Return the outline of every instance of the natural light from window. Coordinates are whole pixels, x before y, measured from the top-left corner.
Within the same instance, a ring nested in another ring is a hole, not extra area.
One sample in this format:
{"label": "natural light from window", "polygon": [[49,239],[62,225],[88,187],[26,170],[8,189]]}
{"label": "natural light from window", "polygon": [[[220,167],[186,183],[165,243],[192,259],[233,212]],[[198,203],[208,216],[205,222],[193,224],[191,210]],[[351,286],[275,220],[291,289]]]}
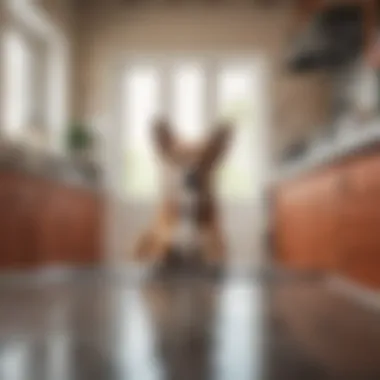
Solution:
{"label": "natural light from window", "polygon": [[173,127],[177,129],[179,135],[182,139],[190,141],[195,141],[199,139],[205,131],[204,119],[205,93],[203,69],[198,65],[189,63],[189,64],[178,66],[173,71]]}
{"label": "natural light from window", "polygon": [[217,85],[217,115],[233,121],[234,125],[234,140],[221,171],[219,190],[222,195],[231,199],[237,199],[241,198],[248,199],[252,197],[254,181],[252,168],[253,150],[253,131],[254,123],[253,119],[254,89],[254,74],[252,67],[236,66],[228,66],[221,69],[218,76]]}
{"label": "natural light from window", "polygon": [[28,48],[23,38],[15,32],[8,32],[4,37],[4,73],[3,71],[5,97],[4,102],[4,117],[3,121],[6,132],[10,137],[15,137],[19,135],[26,126],[30,115],[31,91],[31,57],[29,53]]}
{"label": "natural light from window", "polygon": [[151,139],[151,126],[153,118],[157,114],[159,107],[159,82],[157,70],[152,67],[147,66],[133,67],[126,75],[125,90],[126,104],[124,117],[126,129],[125,133],[126,161],[126,186],[128,195],[149,198],[156,196],[158,189],[157,183],[158,179],[157,160]]}
{"label": "natural light from window", "polygon": [[178,136],[182,139],[194,141],[207,134],[212,126],[206,123],[207,92],[213,94],[215,107],[212,120],[225,119],[232,120],[234,125],[233,141],[219,173],[218,192],[221,197],[231,200],[251,200],[254,195],[255,172],[252,165],[256,119],[254,115],[255,96],[258,96],[256,76],[258,68],[252,63],[233,65],[226,62],[219,62],[215,66],[214,79],[207,75],[203,67],[196,62],[190,61],[183,64],[172,63],[170,75],[162,75],[159,63],[148,66],[140,65],[132,66],[126,73],[124,104],[125,152],[126,156],[125,183],[127,197],[151,200],[157,197],[159,189],[158,159],[152,142],[151,127],[153,119],[161,109],[162,94],[169,94],[170,118]]}

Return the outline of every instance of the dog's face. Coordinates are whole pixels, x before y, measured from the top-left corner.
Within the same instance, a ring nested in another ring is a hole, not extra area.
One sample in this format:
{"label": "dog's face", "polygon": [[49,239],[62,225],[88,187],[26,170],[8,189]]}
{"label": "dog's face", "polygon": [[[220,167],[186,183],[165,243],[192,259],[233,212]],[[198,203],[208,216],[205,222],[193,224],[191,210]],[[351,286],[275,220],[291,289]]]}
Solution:
{"label": "dog's face", "polygon": [[230,126],[226,124],[218,126],[208,140],[199,144],[189,145],[177,140],[170,125],[165,121],[157,121],[154,126],[154,139],[162,160],[165,176],[164,181],[172,196],[179,198],[189,197],[198,198],[205,194],[209,189],[212,173],[219,162],[227,146],[231,132]]}

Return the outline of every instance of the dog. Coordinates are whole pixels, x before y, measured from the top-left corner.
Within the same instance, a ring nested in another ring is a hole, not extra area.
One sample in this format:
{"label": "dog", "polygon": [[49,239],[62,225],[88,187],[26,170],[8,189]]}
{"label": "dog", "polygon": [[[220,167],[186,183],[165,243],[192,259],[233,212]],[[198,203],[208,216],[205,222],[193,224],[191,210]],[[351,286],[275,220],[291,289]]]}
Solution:
{"label": "dog", "polygon": [[187,144],[178,140],[174,134],[169,121],[162,119],[153,122],[153,140],[162,165],[163,175],[163,198],[155,218],[149,229],[142,234],[138,241],[136,251],[139,260],[146,260],[160,264],[174,258],[187,261],[197,259],[208,266],[220,266],[225,256],[225,245],[217,205],[214,186],[214,175],[223,155],[228,147],[232,131],[232,125],[227,122],[217,124],[209,138],[198,144]]}

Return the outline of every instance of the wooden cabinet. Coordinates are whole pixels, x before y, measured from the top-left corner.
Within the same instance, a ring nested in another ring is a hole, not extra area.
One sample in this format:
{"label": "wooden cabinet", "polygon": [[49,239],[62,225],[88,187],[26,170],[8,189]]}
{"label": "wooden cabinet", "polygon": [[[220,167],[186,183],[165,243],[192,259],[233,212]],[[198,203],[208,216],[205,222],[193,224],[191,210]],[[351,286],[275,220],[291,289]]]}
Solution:
{"label": "wooden cabinet", "polygon": [[89,190],[66,187],[62,184],[16,173],[2,172],[0,178],[0,269],[16,269],[38,267],[54,264],[83,265],[98,263],[101,259],[103,208],[103,204],[101,196]]}
{"label": "wooden cabinet", "polygon": [[41,218],[41,237],[40,239],[42,260],[45,262],[55,263],[84,264],[90,264],[98,262],[101,258],[101,240],[102,232],[101,201],[95,196],[88,196],[86,191],[70,189],[56,186],[51,193],[45,204],[45,210]]}
{"label": "wooden cabinet", "polygon": [[380,155],[371,155],[346,164],[345,173],[347,185],[343,199],[343,203],[341,211],[342,215],[340,226],[340,258],[338,270],[340,274],[347,276],[366,285],[380,288]]}
{"label": "wooden cabinet", "polygon": [[13,210],[12,215],[12,245],[14,248],[13,254],[11,255],[13,267],[18,268],[28,268],[38,265],[38,222],[37,218],[40,211],[40,206],[44,193],[40,182],[32,178],[24,178],[15,178],[13,193],[14,204],[12,206]]}
{"label": "wooden cabinet", "polygon": [[21,252],[20,242],[17,238],[17,221],[19,217],[18,197],[17,190],[17,178],[11,174],[7,173],[0,176],[0,241],[0,264],[2,267],[6,267],[10,266],[19,260]]}
{"label": "wooden cabinet", "polygon": [[280,186],[276,200],[277,227],[277,248],[281,262],[298,269],[319,270],[327,268],[331,269],[335,266],[336,258],[335,254],[337,242],[337,208],[339,201],[338,191],[339,179],[336,170],[320,173]]}
{"label": "wooden cabinet", "polygon": [[380,289],[380,154],[373,153],[336,164],[333,168],[323,168],[312,174],[281,184],[277,189],[275,200],[275,232],[276,254],[279,261],[286,266],[296,269],[321,271],[338,273],[359,282],[364,285]]}

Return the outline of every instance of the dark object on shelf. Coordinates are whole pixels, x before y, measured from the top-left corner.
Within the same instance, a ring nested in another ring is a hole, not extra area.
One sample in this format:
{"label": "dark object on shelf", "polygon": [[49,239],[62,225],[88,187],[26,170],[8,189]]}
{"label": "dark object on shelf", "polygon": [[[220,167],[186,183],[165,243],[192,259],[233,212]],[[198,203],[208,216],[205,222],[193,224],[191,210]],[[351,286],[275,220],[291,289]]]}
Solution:
{"label": "dark object on shelf", "polygon": [[291,70],[298,72],[306,72],[311,70],[324,69],[330,69],[343,66],[355,60],[361,52],[364,46],[364,13],[361,6],[351,5],[344,6],[331,6],[318,14],[303,35],[299,37],[292,52],[288,63]]}

